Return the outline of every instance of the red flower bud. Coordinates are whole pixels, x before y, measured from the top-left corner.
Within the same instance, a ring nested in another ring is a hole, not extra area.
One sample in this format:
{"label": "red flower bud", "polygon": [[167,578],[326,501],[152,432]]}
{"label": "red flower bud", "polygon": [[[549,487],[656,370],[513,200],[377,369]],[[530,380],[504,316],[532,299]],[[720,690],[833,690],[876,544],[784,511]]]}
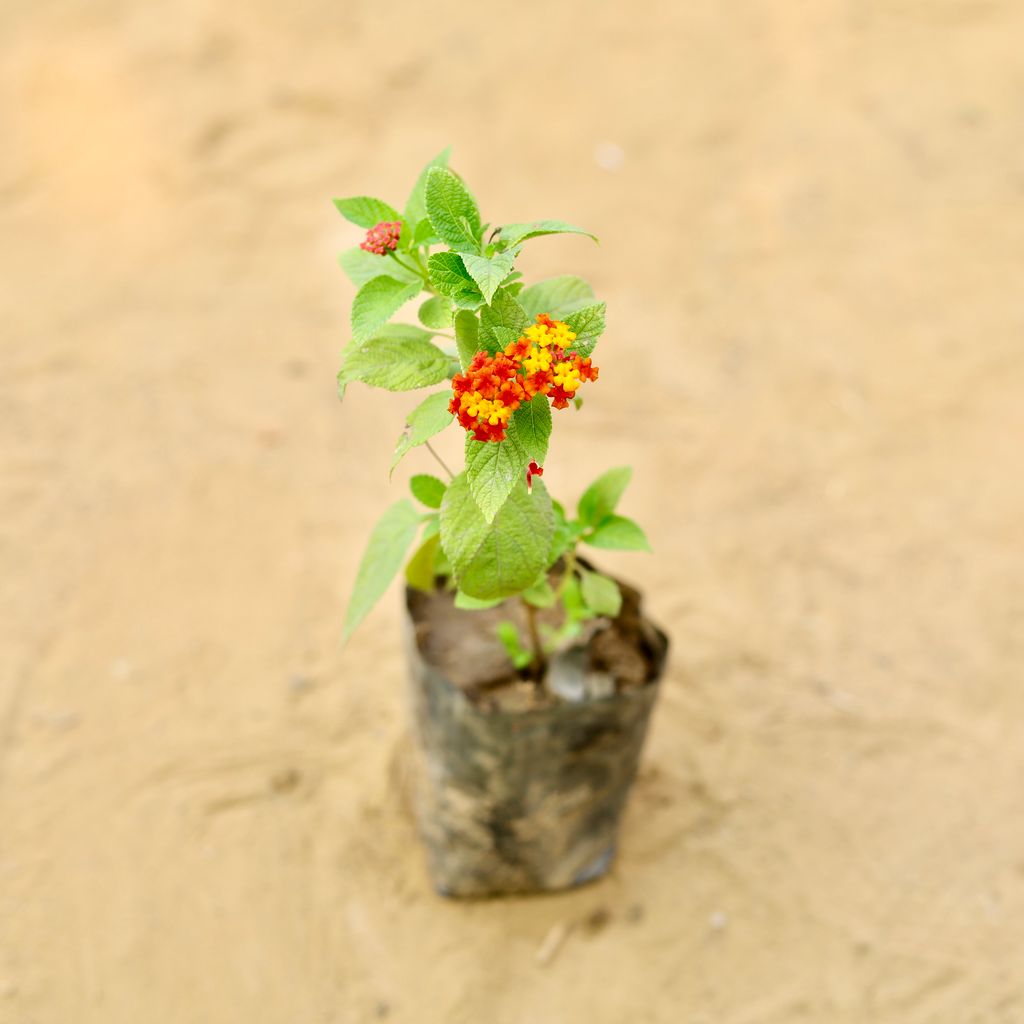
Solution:
{"label": "red flower bud", "polygon": [[368,252],[384,256],[388,250],[394,250],[397,246],[401,231],[401,222],[380,222],[368,231],[365,241],[360,244],[360,248]]}

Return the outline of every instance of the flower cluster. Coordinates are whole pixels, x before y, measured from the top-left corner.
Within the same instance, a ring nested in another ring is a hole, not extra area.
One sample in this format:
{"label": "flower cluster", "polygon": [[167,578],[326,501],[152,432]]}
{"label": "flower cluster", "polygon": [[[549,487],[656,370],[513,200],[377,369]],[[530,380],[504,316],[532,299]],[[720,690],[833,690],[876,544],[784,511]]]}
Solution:
{"label": "flower cluster", "polygon": [[511,414],[527,397],[518,373],[518,364],[503,353],[492,356],[485,352],[478,352],[464,373],[455,375],[452,381],[453,397],[449,405],[450,411],[457,416],[464,429],[472,432],[475,439],[482,441],[499,441],[504,439]]}
{"label": "flower cluster", "polygon": [[358,246],[365,251],[385,256],[387,250],[394,250],[397,246],[401,231],[401,221],[381,222],[368,230],[365,241]]}
{"label": "flower cluster", "polygon": [[521,337],[493,356],[479,351],[464,373],[456,375],[452,380],[453,398],[448,409],[459,418],[460,425],[480,441],[500,441],[505,439],[510,416],[520,404],[540,394],[550,397],[555,408],[566,408],[583,381],[597,381],[599,371],[589,360],[568,348],[577,337],[564,322],[553,320],[546,314],[538,314],[535,323],[526,329]]}

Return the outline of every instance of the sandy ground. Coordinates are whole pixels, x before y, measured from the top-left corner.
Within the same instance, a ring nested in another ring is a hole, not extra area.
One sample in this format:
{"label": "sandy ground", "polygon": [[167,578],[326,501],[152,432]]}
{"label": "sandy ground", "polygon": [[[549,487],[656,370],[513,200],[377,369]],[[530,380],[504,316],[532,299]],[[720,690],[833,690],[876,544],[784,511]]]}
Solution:
{"label": "sandy ground", "polygon": [[[1008,2],[795,2],[467,5],[187,0],[172,4],[8,0],[0,8],[0,1020],[5,1024],[337,1024],[384,1020],[413,1024],[791,1024],[1024,1022],[1024,356],[1024,70],[1024,6]],[[626,510],[645,522],[658,554],[604,560],[645,588],[651,610],[674,636],[674,657],[612,878],[570,895],[460,906],[433,896],[401,796],[406,722],[394,594],[344,651],[339,638],[345,596],[369,525],[404,483],[387,484],[386,463],[410,399],[354,388],[342,407],[332,383],[353,293],[333,261],[359,235],[331,210],[330,196],[371,191],[402,202],[419,165],[449,141],[493,222],[559,216],[594,228],[604,245],[573,239],[532,242],[528,273],[584,272],[611,305],[600,378],[581,414],[561,417],[545,481],[571,499],[603,465],[635,464]],[[565,938],[545,965],[536,954],[552,934]]]}

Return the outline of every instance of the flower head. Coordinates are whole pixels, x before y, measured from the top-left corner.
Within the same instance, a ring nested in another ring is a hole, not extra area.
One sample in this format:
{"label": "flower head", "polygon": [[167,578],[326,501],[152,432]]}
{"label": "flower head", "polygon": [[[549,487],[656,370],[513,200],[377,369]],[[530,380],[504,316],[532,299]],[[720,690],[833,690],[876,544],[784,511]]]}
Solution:
{"label": "flower head", "polygon": [[526,472],[526,481],[528,493],[532,493],[532,478],[535,476],[539,477],[543,475],[543,467],[537,464],[535,461],[531,460]]}
{"label": "flower head", "polygon": [[381,222],[368,230],[365,241],[358,246],[365,251],[384,256],[388,250],[394,250],[397,246],[400,237],[402,224],[399,220],[394,222]]}
{"label": "flower head", "polygon": [[[554,320],[546,314],[538,314],[535,323],[526,328],[521,336],[494,356],[479,351],[464,373],[456,375],[452,382],[454,396],[449,408],[459,419],[460,424],[478,440],[505,440],[510,414],[523,402],[541,394],[550,397],[555,408],[565,408],[583,382],[597,380],[598,370],[589,359],[570,349],[577,336],[566,323]],[[539,466],[533,476],[542,472]]]}
{"label": "flower head", "polygon": [[509,420],[512,413],[527,396],[518,377],[516,363],[502,353],[492,357],[484,352],[478,352],[463,374],[458,374],[452,379],[453,396],[448,409],[458,417],[461,426],[472,434],[477,441],[499,441],[505,439]]}

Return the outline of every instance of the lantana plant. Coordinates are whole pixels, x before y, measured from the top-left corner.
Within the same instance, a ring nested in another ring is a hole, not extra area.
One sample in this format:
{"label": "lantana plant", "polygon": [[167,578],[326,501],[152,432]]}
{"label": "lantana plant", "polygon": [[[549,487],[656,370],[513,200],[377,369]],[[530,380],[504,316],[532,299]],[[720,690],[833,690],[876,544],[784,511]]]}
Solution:
{"label": "lantana plant", "polygon": [[[367,232],[365,242],[341,255],[339,263],[358,288],[351,312],[352,340],[345,350],[338,380],[341,397],[352,381],[394,391],[436,388],[409,412],[391,461],[391,472],[408,452],[420,445],[435,458],[445,477],[420,473],[410,479],[411,497],[392,503],[375,526],[358,571],[345,622],[346,640],[385,591],[412,549],[404,571],[408,585],[427,591],[450,587],[456,607],[472,612],[517,597],[525,604],[526,637],[512,621],[501,622],[496,630],[515,668],[539,676],[548,655],[577,638],[587,620],[618,615],[622,599],[617,583],[579,560],[580,544],[600,549],[650,550],[641,527],[615,510],[632,472],[627,466],[611,469],[594,481],[579,500],[575,517],[549,495],[543,475],[555,411],[581,408],[583,391],[599,378],[591,354],[605,327],[605,305],[582,278],[566,274],[527,286],[514,266],[524,244],[543,236],[568,233],[594,236],[580,228],[554,219],[492,227],[482,222],[476,199],[448,165],[448,149],[423,169],[402,212],[377,198],[361,197],[334,200],[341,214]],[[446,466],[429,442],[447,428],[465,431],[465,465],[456,474]],[[399,309],[425,292],[416,325],[389,322]],[[555,611],[538,617],[538,608]]]}

